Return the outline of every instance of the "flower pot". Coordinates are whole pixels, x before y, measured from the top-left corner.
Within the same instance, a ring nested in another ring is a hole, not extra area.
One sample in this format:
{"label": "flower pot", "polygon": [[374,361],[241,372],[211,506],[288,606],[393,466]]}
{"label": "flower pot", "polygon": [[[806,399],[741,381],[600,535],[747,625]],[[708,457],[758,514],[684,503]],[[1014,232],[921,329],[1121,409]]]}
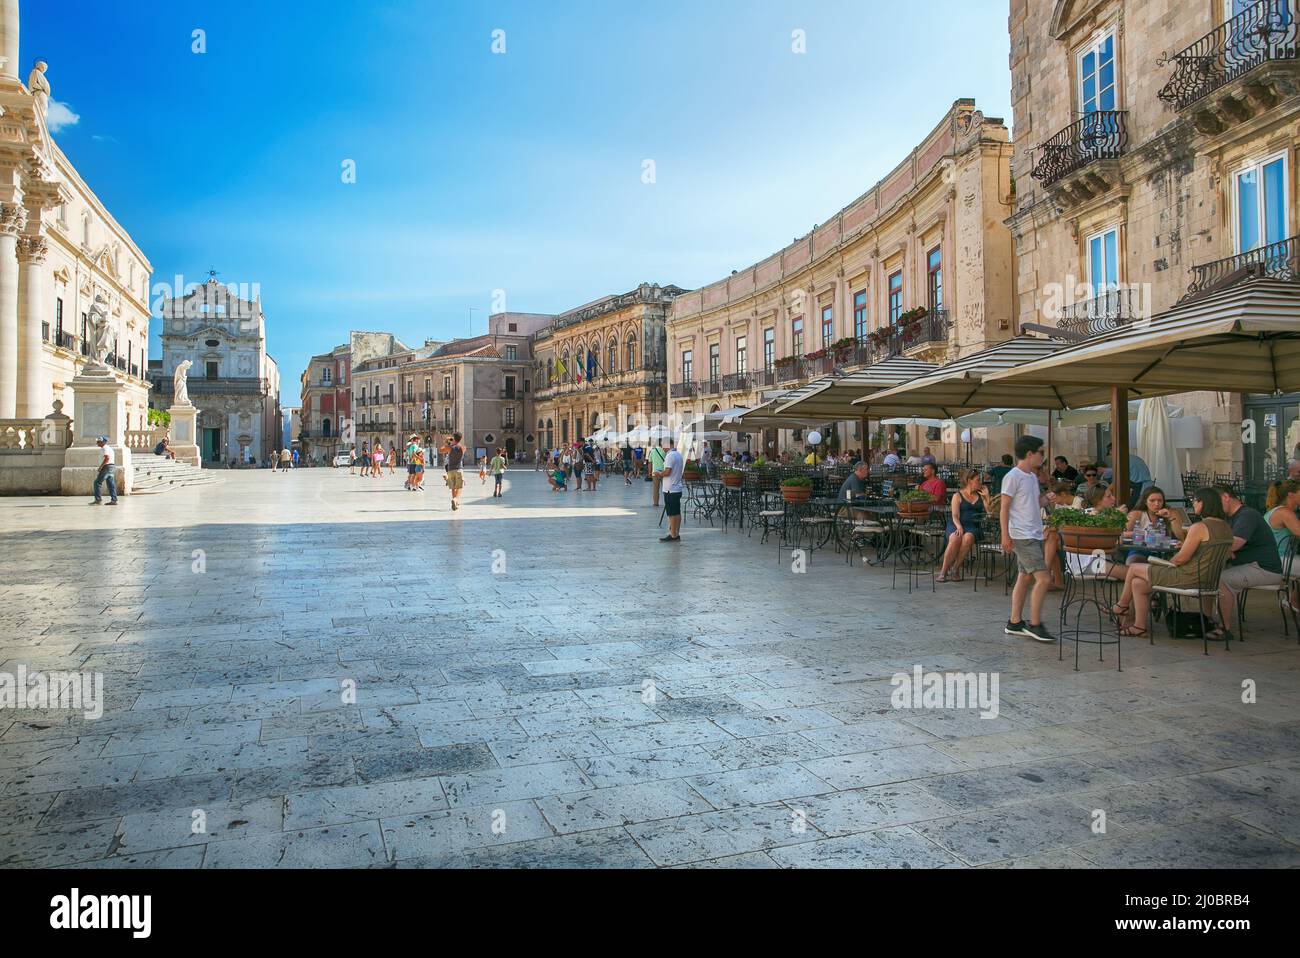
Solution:
{"label": "flower pot", "polygon": [[703,475],[700,471],[685,470],[683,473],[683,480],[686,482],[697,482],[701,480]]}
{"label": "flower pot", "polygon": [[811,497],[812,490],[812,486],[786,486],[782,485],[780,489],[784,501],[790,503],[800,503],[808,501]]}
{"label": "flower pot", "polygon": [[1111,554],[1118,545],[1123,531],[1118,529],[1114,530],[1085,526],[1062,525],[1058,529],[1063,548],[1069,553],[1089,555],[1099,550],[1107,554]]}
{"label": "flower pot", "polygon": [[930,511],[930,502],[926,501],[900,501],[897,506],[899,516],[914,517],[928,516]]}
{"label": "flower pot", "polygon": [[722,482],[726,487],[733,488],[741,488],[743,484],[744,479],[743,475],[730,475],[724,474],[722,477]]}

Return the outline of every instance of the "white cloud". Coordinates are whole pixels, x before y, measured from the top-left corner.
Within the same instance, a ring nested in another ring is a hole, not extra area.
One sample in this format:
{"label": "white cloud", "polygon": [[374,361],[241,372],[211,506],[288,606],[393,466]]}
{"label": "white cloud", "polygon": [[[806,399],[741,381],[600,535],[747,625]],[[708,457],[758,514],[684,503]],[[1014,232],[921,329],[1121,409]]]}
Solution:
{"label": "white cloud", "polygon": [[57,132],[67,127],[73,126],[79,122],[80,116],[72,111],[67,104],[59,101],[49,100],[46,118],[48,127],[51,132]]}

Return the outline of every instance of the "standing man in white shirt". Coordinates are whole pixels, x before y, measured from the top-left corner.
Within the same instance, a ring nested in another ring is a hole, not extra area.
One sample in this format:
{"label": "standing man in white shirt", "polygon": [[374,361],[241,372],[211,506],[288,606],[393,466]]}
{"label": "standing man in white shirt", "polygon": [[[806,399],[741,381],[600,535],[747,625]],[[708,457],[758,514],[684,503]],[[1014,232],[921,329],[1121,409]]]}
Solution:
{"label": "standing man in white shirt", "polygon": [[118,497],[114,472],[114,451],[108,444],[108,439],[105,435],[96,439],[96,444],[99,448],[101,453],[101,460],[93,484],[93,492],[94,498],[91,505],[102,505],[101,486],[106,482],[110,499],[108,505],[118,505]]}
{"label": "standing man in white shirt", "polygon": [[658,540],[667,543],[680,543],[681,502],[684,486],[683,482],[684,462],[680,452],[676,448],[670,438],[667,442],[668,449],[663,461],[662,468],[654,474],[654,478],[660,480],[665,504],[665,512],[668,517],[669,535]]}
{"label": "standing man in white shirt", "polygon": [[[1001,489],[1002,499],[999,514],[1002,551],[1016,556],[1019,572],[1012,594],[1010,616],[1004,630],[1007,635],[1023,635],[1045,643],[1057,641],[1044,626],[1042,619],[1043,604],[1051,583],[1044,551],[1043,505],[1055,503],[1055,493],[1042,493],[1036,476],[1044,461],[1043,440],[1025,434],[1015,444],[1016,465],[1003,478]],[[1027,595],[1030,601],[1030,618],[1028,624],[1023,621],[1023,609]]]}

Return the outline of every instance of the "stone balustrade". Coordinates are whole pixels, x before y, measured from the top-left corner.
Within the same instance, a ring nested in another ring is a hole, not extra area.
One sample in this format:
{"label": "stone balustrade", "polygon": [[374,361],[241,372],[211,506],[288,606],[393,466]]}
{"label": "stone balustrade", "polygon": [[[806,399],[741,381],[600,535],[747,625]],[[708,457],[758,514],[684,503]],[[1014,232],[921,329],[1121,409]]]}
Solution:
{"label": "stone balustrade", "polygon": [[152,452],[160,440],[168,436],[168,429],[163,426],[154,426],[147,429],[126,430],[124,434],[124,442],[126,447],[134,451],[145,451]]}
{"label": "stone balustrade", "polygon": [[71,435],[66,420],[47,419],[0,419],[0,451],[9,452],[32,452],[67,449],[71,441]]}

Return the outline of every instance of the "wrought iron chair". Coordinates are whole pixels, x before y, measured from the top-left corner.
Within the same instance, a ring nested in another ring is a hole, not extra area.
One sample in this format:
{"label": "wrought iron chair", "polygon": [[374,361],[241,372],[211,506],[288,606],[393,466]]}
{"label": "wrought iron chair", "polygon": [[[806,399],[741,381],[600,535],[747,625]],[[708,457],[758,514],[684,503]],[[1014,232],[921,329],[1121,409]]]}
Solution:
{"label": "wrought iron chair", "polygon": [[[1204,654],[1208,655],[1208,625],[1211,620],[1204,612],[1205,602],[1217,602],[1219,591],[1219,580],[1231,553],[1231,541],[1212,546],[1208,545],[1197,548],[1193,558],[1196,564],[1196,587],[1186,588],[1152,585],[1152,599],[1161,594],[1172,600],[1174,616],[1181,612],[1181,601],[1185,598],[1196,599],[1204,647]],[[1147,628],[1150,639],[1150,644],[1154,645],[1154,600],[1148,610]],[[1149,560],[1151,565],[1171,564],[1154,558]],[[1225,650],[1230,650],[1230,641],[1225,632]]]}

